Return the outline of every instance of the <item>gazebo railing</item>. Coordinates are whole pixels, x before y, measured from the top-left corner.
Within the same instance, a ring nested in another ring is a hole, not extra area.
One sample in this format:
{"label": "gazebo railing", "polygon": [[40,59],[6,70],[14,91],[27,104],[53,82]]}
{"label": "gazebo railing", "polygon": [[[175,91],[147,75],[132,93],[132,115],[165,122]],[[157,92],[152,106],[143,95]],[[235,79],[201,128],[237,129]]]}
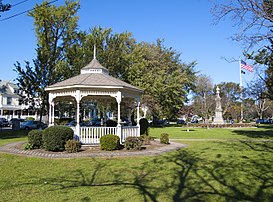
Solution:
{"label": "gazebo railing", "polygon": [[122,129],[121,142],[124,142],[127,137],[135,137],[139,136],[138,133],[139,135],[138,131],[139,127],[137,126],[123,126]]}
{"label": "gazebo railing", "polygon": [[110,134],[118,135],[117,134],[117,127],[80,127],[80,141],[84,144],[99,144],[100,142],[100,138],[105,135]]}
{"label": "gazebo railing", "polygon": [[110,134],[118,135],[120,138],[121,142],[124,142],[127,137],[132,136],[137,137],[139,133],[139,127],[137,126],[124,126],[122,127],[121,128],[121,134],[118,134],[118,127],[80,127],[80,135],[78,136],[79,140],[82,144],[99,144],[100,142],[100,138],[105,135]]}

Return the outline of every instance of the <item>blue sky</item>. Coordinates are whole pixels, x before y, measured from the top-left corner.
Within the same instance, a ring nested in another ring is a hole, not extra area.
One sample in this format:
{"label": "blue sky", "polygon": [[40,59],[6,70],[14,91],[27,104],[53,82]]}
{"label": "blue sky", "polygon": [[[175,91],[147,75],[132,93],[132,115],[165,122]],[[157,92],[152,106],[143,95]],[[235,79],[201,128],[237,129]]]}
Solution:
{"label": "blue sky", "polygon": [[[244,46],[232,41],[228,38],[237,32],[229,18],[217,25],[213,25],[213,19],[210,10],[212,5],[210,0],[123,0],[80,0],[81,8],[79,12],[79,30],[87,30],[95,26],[100,26],[104,28],[112,28],[113,32],[118,33],[126,31],[133,33],[133,37],[138,41],[155,42],[157,38],[164,39],[165,46],[174,48],[181,53],[181,61],[186,62],[197,61],[196,70],[203,74],[210,76],[215,84],[222,82],[234,82],[239,83],[239,62],[230,63],[222,58],[236,58],[243,57]],[[35,58],[36,38],[33,23],[33,19],[25,14],[4,21],[0,21],[0,37],[1,41],[0,50],[1,59],[0,66],[0,79],[5,80],[14,80],[18,75],[13,71],[15,62],[18,61],[23,64],[25,60],[29,61]],[[17,6],[10,11],[2,14],[0,20],[15,14],[32,8],[37,3],[41,3],[42,0],[29,0]],[[244,85],[252,80],[255,74],[248,73],[242,77]],[[53,4],[60,5],[64,4],[64,0],[59,0]],[[23,1],[21,0],[12,0],[11,5]],[[3,0],[3,3],[8,2]]]}

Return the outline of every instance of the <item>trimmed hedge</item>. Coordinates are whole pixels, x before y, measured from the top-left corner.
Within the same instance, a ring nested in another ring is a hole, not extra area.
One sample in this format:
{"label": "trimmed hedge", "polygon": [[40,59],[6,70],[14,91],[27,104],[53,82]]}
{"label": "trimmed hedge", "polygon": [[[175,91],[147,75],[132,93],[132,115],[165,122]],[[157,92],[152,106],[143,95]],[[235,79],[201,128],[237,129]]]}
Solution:
{"label": "trimmed hedge", "polygon": [[74,153],[79,152],[81,147],[81,143],[79,141],[75,140],[68,140],[65,145],[65,150],[69,153]]}
{"label": "trimmed hedge", "polygon": [[127,137],[125,140],[124,147],[128,150],[141,150],[142,145],[143,143],[143,139],[140,137]]}
{"label": "trimmed hedge", "polygon": [[72,129],[68,127],[64,126],[51,126],[53,127],[46,128],[43,133],[42,140],[43,138],[43,146],[46,150],[53,151],[61,151],[65,150],[65,145],[68,140],[72,140],[73,139],[74,133]]}
{"label": "trimmed hedge", "polygon": [[43,131],[41,130],[33,130],[29,132],[28,135],[28,142],[31,148],[32,149],[36,149],[41,148],[43,143],[42,139]]}
{"label": "trimmed hedge", "polygon": [[100,146],[101,150],[111,151],[116,150],[120,148],[120,138],[116,135],[111,134],[107,134],[107,135],[101,137],[100,140]]}
{"label": "trimmed hedge", "polygon": [[169,134],[165,133],[162,133],[160,136],[160,143],[165,144],[169,144]]}

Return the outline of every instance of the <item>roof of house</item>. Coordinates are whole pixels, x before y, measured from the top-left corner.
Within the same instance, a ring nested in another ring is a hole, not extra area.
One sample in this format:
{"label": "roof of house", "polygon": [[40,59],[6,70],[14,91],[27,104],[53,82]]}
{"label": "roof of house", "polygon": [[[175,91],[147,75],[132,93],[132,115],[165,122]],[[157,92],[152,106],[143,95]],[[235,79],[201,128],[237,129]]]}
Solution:
{"label": "roof of house", "polygon": [[20,96],[14,91],[19,89],[18,88],[18,87],[10,81],[4,81],[0,80],[0,94],[3,96],[7,97],[20,98]]}

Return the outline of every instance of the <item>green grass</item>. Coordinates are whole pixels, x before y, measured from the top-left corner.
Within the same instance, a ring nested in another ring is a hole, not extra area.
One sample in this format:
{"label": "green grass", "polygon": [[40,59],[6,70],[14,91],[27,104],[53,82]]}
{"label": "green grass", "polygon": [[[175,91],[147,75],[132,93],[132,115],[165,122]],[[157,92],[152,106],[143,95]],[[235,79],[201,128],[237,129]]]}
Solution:
{"label": "green grass", "polygon": [[27,141],[27,137],[28,131],[26,130],[12,131],[14,130],[0,130],[0,146],[2,146],[2,145],[17,141]]}
{"label": "green grass", "polygon": [[[208,134],[207,129],[191,131],[194,137],[187,135],[188,139],[181,138],[180,142],[188,144],[188,148],[153,157],[98,158],[56,159],[47,159],[33,158],[0,153],[0,163],[1,167],[0,178],[0,195],[1,201],[164,201],[273,201],[273,142],[240,141],[239,137],[246,138],[257,141],[265,131],[267,137],[273,130],[269,128],[260,129],[243,129],[244,132],[236,133],[232,130],[222,129],[215,129],[215,136],[223,140],[223,134],[232,139],[234,135],[238,135],[235,141],[206,141],[206,139],[216,139],[213,135],[214,129]],[[170,128],[150,130],[153,135],[159,136],[162,131],[170,134],[178,129]],[[195,136],[204,137],[204,141],[194,141]],[[10,141],[20,140],[21,137],[10,139]],[[173,137],[180,137],[179,130]],[[0,139],[1,144],[7,139]],[[252,136],[258,133],[259,137]]]}
{"label": "green grass", "polygon": [[[265,127],[253,128],[222,128],[224,129],[216,128],[205,129],[199,128],[194,128],[178,127],[156,128],[150,128],[150,135],[159,138],[161,133],[168,132],[170,139],[250,139],[254,138],[263,139],[273,139],[273,128],[269,126],[263,126]],[[186,130],[188,129],[189,131]]]}

